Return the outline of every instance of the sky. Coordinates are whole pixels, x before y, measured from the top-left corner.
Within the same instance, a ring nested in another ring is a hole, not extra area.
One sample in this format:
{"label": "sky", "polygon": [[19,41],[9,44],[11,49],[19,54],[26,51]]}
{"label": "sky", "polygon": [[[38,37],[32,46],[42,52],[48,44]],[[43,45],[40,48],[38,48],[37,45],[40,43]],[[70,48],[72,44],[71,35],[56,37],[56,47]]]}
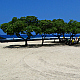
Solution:
{"label": "sky", "polygon": [[[80,0],[0,0],[0,24],[7,23],[12,20],[13,17],[17,17],[17,18],[29,16],[34,16],[38,17],[39,21],[40,20],[48,19],[47,20],[59,19],[59,18],[64,20],[65,22],[69,22],[70,19],[77,20],[75,21],[80,21]],[[5,35],[5,34],[0,28],[0,35]]]}

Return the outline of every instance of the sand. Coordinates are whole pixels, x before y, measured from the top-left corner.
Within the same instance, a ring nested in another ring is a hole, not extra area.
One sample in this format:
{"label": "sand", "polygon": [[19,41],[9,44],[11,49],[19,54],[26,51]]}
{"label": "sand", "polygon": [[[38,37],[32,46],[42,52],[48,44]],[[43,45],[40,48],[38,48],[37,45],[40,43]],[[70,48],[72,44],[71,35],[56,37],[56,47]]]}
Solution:
{"label": "sand", "polygon": [[[12,42],[4,43],[0,43],[0,80],[80,80],[80,46],[78,45],[74,45],[72,46],[60,44],[56,44],[46,41],[45,40],[44,46],[37,46],[37,44],[41,44],[41,41],[31,41],[27,43],[31,45],[27,47],[23,46],[26,43],[22,42]],[[49,44],[51,45],[48,45]]]}

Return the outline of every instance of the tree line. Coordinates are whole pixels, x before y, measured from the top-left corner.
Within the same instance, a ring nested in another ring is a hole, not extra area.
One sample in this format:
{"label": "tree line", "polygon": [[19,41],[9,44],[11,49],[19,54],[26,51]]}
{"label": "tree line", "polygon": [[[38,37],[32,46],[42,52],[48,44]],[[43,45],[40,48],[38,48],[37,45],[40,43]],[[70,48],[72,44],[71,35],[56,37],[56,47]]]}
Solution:
{"label": "tree line", "polygon": [[[60,36],[63,35],[63,38],[65,33],[72,35],[70,36],[70,40],[72,36],[73,39],[73,35],[74,36],[79,33],[80,33],[80,22],[78,22],[74,20],[70,20],[68,23],[64,22],[64,20],[63,19],[59,19],[47,20],[38,20],[38,18],[34,16],[25,16],[27,17],[16,18],[18,17],[13,17],[11,21],[10,22],[1,24],[0,28],[6,33],[8,34],[6,35],[14,35],[15,32],[16,36],[25,40],[25,45],[27,45],[27,40],[30,39],[31,35],[32,36],[34,35],[30,33],[34,31],[36,34],[37,35],[38,34],[42,35],[42,46],[44,41],[43,36],[45,36],[47,34],[51,34],[59,38],[60,41]],[[29,37],[26,37],[26,39],[20,36],[22,35],[19,34],[25,34]],[[54,35],[54,33],[57,33],[57,35]]]}

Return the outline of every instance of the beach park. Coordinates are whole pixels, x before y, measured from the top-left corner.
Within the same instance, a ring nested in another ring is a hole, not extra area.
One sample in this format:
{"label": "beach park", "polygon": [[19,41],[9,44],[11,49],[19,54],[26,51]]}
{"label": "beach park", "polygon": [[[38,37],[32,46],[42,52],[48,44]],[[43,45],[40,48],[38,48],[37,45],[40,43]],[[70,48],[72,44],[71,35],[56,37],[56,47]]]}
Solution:
{"label": "beach park", "polygon": [[[80,44],[79,37],[80,39],[79,35],[77,39],[76,35],[79,33],[80,33],[80,22],[79,22],[72,20],[71,20],[67,23],[62,19],[47,20],[38,20],[37,17],[33,16],[28,16],[26,17],[22,17],[18,19],[15,16],[10,22],[1,24],[0,28],[8,35],[13,35],[15,34],[18,38],[22,38],[19,40],[15,40],[13,37],[13,40],[3,40],[3,42],[0,42],[0,80],[80,80]],[[36,34],[37,35],[41,35],[41,37],[40,39],[36,37],[35,39],[30,39],[35,37],[30,33],[34,31]],[[55,39],[53,36],[53,38],[47,37],[46,39],[47,34],[49,35],[53,34],[52,35],[58,38]],[[66,39],[65,33],[69,34],[69,40],[67,37]],[[26,34],[27,37],[23,37],[19,34]],[[56,35],[54,34],[57,33]],[[62,35],[62,39],[61,37]],[[66,45],[67,44],[69,45]]]}
{"label": "beach park", "polygon": [[[44,46],[41,46],[42,42],[42,40],[37,40],[39,41],[28,41],[28,45],[27,47],[23,46],[25,45],[25,43],[24,41],[20,42],[10,42],[0,43],[0,80],[80,80],[80,44],[78,44],[71,46],[57,43],[53,43],[53,40],[45,40],[44,42]],[[56,41],[58,41],[57,39]]]}

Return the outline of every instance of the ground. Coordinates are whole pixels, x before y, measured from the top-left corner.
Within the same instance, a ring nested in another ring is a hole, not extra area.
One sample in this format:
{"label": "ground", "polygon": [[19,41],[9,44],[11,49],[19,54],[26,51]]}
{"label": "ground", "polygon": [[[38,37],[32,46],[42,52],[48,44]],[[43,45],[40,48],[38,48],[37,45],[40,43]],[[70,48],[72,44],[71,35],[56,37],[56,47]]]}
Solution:
{"label": "ground", "polygon": [[[41,41],[31,41],[27,43],[31,46],[26,47],[22,45],[26,44],[23,42],[12,42],[4,43],[0,43],[0,80],[80,80],[80,47],[78,43],[78,45],[68,46],[70,45],[59,44],[55,44],[49,41],[50,42],[46,41],[45,40],[44,46],[41,46]],[[36,45],[39,44],[38,46]],[[49,43],[46,43],[47,42]]]}

